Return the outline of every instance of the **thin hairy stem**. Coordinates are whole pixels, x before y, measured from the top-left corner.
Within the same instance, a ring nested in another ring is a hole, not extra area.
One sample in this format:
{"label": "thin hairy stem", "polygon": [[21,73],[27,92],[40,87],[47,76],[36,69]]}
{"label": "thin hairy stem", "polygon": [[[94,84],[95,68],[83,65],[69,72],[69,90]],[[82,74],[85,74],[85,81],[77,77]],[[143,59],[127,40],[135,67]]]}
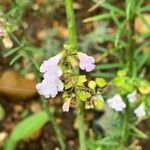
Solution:
{"label": "thin hairy stem", "polygon": [[[132,79],[133,74],[134,56],[134,50],[135,46],[134,35],[135,30],[134,25],[135,15],[133,10],[130,10],[129,18],[128,23],[127,41],[128,45],[127,50],[127,54],[128,70],[128,74]],[[122,133],[123,133],[122,136],[122,146],[122,150],[124,146],[128,144],[129,139],[130,125],[130,114],[129,109],[130,111],[130,105],[128,100],[125,96],[124,98],[126,105],[124,116],[123,128]],[[132,0],[132,3],[135,4],[134,1],[135,0]],[[129,9],[132,9],[133,5],[132,7]]]}
{"label": "thin hairy stem", "polygon": [[[69,44],[70,44],[72,48],[71,47],[71,51],[77,51],[77,35],[76,30],[75,17],[73,7],[73,0],[65,0],[66,12],[68,25],[69,35]],[[77,99],[78,106],[77,117],[79,128],[79,138],[80,150],[84,150],[88,149],[86,147],[86,140],[84,124],[84,103],[80,100],[78,96],[78,93],[77,88],[75,91]]]}

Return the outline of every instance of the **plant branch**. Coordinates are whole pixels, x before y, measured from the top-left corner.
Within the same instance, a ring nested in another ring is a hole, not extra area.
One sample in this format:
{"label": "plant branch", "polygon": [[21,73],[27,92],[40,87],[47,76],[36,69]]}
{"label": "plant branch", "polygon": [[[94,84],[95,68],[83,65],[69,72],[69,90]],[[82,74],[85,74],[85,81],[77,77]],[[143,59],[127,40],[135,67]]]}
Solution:
{"label": "plant branch", "polygon": [[72,47],[72,51],[77,51],[77,37],[76,30],[75,17],[73,7],[73,0],[65,0],[66,11],[67,19],[69,34],[69,43],[70,43]]}
{"label": "plant branch", "polygon": [[[133,74],[134,56],[134,46],[135,48],[134,33],[135,32],[134,23],[135,15],[133,10],[132,8],[136,7],[132,5],[131,6],[129,12],[129,16],[126,16],[126,20],[129,21],[126,23],[128,23],[127,40],[128,45],[127,54],[128,69],[128,73],[131,78],[132,78]],[[124,116],[123,129],[122,140],[122,144],[121,148],[122,146],[122,150],[124,146],[128,144],[129,139],[130,125],[129,127],[130,119],[130,114],[129,109],[130,111],[130,105],[128,100],[125,96],[124,98],[126,105]],[[134,2],[136,1],[132,0],[130,1],[132,2],[130,3],[135,4]],[[126,8],[127,10],[127,5]]]}
{"label": "plant branch", "polygon": [[[49,118],[49,120],[52,124],[53,127],[56,134],[56,136],[58,140],[59,144],[61,148],[61,150],[65,150],[66,148],[63,136],[61,131],[60,128],[57,123],[54,115],[50,108],[50,106],[48,106],[48,100],[46,99],[42,96],[40,96],[40,99],[42,103],[43,107],[43,108],[46,112]],[[32,63],[33,69],[33,71],[36,76],[37,83],[38,82],[40,82],[40,77],[38,71],[37,73],[37,69],[34,63]]]}
{"label": "plant branch", "polygon": [[[69,41],[72,48],[71,51],[77,51],[77,35],[76,30],[75,17],[73,7],[73,0],[65,0],[66,12],[68,25],[69,35]],[[79,99],[78,94],[78,90],[76,87],[75,92],[77,98],[78,108],[77,117],[79,128],[79,136],[80,150],[84,150],[88,149],[86,147],[86,140],[84,124],[84,103]],[[75,73],[79,71],[77,70],[73,71],[75,72]]]}
{"label": "plant branch", "polygon": [[51,110],[52,109],[49,109],[48,105],[48,101],[42,96],[41,97],[42,102],[43,106],[43,107],[47,113],[48,116],[50,121],[51,121],[52,125],[54,129],[59,143],[61,148],[61,150],[65,150],[66,149],[65,144],[63,139],[64,139],[61,131],[57,123],[53,113]]}

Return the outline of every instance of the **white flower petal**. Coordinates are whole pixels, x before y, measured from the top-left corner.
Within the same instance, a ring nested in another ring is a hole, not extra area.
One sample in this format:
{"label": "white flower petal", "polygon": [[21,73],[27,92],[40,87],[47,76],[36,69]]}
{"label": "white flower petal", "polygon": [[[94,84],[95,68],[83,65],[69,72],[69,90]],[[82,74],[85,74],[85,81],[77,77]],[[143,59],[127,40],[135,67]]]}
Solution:
{"label": "white flower petal", "polygon": [[58,91],[63,91],[64,87],[64,85],[62,81],[60,80],[58,80],[58,84],[57,85]]}
{"label": "white flower petal", "polygon": [[108,106],[113,109],[117,111],[123,111],[123,110],[126,106],[126,105],[123,101],[120,95],[118,94],[115,95],[111,98],[107,100]]}
{"label": "white flower petal", "polygon": [[142,104],[137,108],[136,108],[134,112],[138,118],[141,118],[145,116],[146,114],[144,107],[144,105]]}
{"label": "white flower petal", "polygon": [[129,101],[129,102],[134,103],[136,101],[137,97],[137,91],[135,89],[133,92],[127,95],[127,97]]}

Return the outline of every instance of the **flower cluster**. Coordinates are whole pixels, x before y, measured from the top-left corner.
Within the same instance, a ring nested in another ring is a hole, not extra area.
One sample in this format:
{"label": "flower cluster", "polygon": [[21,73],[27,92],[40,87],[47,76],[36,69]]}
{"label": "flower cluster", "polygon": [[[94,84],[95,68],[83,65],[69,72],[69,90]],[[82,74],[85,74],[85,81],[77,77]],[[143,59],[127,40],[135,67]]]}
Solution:
{"label": "flower cluster", "polygon": [[[53,98],[60,92],[64,90],[64,86],[66,90],[66,85],[67,85],[71,77],[66,79],[66,75],[65,77],[66,72],[67,71],[64,71],[76,66],[73,64],[65,61],[69,60],[66,58],[68,57],[74,59],[78,59],[79,63],[78,63],[81,70],[86,70],[84,71],[89,72],[95,69],[95,59],[92,57],[84,53],[76,53],[76,55],[69,56],[71,54],[67,55],[64,50],[64,53],[59,54],[43,62],[41,66],[40,67],[40,72],[43,73],[43,78],[42,82],[37,84],[36,87],[38,93],[48,98],[52,97]],[[67,112],[69,111],[70,103],[70,99],[69,101],[64,100],[66,101],[63,105],[62,110],[63,108],[63,111]],[[64,82],[61,81],[60,78],[62,75]],[[72,67],[67,67],[70,65],[72,65]],[[72,72],[72,70],[68,71],[71,72]],[[65,64],[68,63],[68,65]],[[76,63],[75,60],[74,62]],[[62,69],[63,67],[63,71]]]}
{"label": "flower cluster", "polygon": [[[119,94],[117,94],[111,98],[107,100],[108,106],[116,111],[123,111],[123,110],[126,106],[126,105]],[[137,108],[136,108],[134,112],[138,118],[140,118],[144,117],[146,113],[145,114],[144,105],[142,104]],[[136,101],[137,97],[137,91],[133,91],[133,92],[127,95],[128,100],[130,103],[134,103]]]}

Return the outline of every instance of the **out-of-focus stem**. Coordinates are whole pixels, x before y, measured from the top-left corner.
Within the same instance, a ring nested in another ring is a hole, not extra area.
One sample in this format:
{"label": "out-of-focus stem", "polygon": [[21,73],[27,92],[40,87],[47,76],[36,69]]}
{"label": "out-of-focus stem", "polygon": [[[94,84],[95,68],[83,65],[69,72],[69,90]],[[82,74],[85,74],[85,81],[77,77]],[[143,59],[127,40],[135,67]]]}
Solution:
{"label": "out-of-focus stem", "polygon": [[122,142],[121,146],[121,150],[122,150],[125,145],[127,144],[129,136],[129,103],[127,98],[125,96],[124,98],[126,105],[124,117],[123,127],[122,132],[122,137],[121,144]]}
{"label": "out-of-focus stem", "polygon": [[[133,73],[134,57],[134,45],[135,47],[134,34],[135,30],[134,25],[134,20],[135,18],[133,10],[131,11],[130,12],[128,23],[128,30],[127,35],[128,39],[127,41],[128,45],[127,54],[128,70],[128,75],[132,78]],[[128,100],[125,96],[124,98],[126,105],[124,117],[123,129],[122,140],[121,148],[122,150],[124,146],[128,144],[129,137],[130,127],[129,128],[130,120],[130,114],[129,109],[130,111],[130,105]],[[133,0],[131,1],[133,2],[135,1]],[[132,3],[134,4],[136,3]],[[132,9],[131,7],[130,9]]]}
{"label": "out-of-focus stem", "polygon": [[133,70],[134,56],[133,58],[134,54],[134,42],[135,42],[133,38],[134,38],[134,18],[129,21],[129,25],[128,40],[129,46],[128,47],[128,51],[127,55],[128,55],[127,59],[129,63],[128,66],[129,74],[132,78]]}
{"label": "out-of-focus stem", "polygon": [[84,109],[85,107],[83,102],[79,99],[77,100],[78,104],[78,112],[77,117],[79,129],[79,133],[78,131],[79,135],[80,149],[81,150],[86,150],[87,149],[86,146],[86,140],[85,133],[84,118]]}
{"label": "out-of-focus stem", "polygon": [[[51,122],[53,127],[56,134],[56,136],[58,140],[59,144],[61,148],[61,150],[66,150],[66,148],[62,132],[61,132],[60,128],[57,123],[54,115],[50,108],[50,106],[48,106],[48,100],[46,99],[42,96],[40,96],[41,101],[43,106],[43,108],[46,112],[49,118],[50,122]],[[36,73],[36,78],[37,82],[40,82],[40,78],[38,73],[39,71],[37,73],[37,69],[33,63],[32,66],[33,64],[33,70],[35,75]]]}
{"label": "out-of-focus stem", "polygon": [[49,107],[48,108],[48,103],[46,99],[42,96],[41,97],[41,101],[42,99],[43,106],[45,110],[46,111],[50,121],[51,121],[53,127],[57,137],[59,143],[61,148],[61,150],[66,150],[65,144],[63,138],[62,132],[61,132],[60,128],[57,123],[53,113]]}

